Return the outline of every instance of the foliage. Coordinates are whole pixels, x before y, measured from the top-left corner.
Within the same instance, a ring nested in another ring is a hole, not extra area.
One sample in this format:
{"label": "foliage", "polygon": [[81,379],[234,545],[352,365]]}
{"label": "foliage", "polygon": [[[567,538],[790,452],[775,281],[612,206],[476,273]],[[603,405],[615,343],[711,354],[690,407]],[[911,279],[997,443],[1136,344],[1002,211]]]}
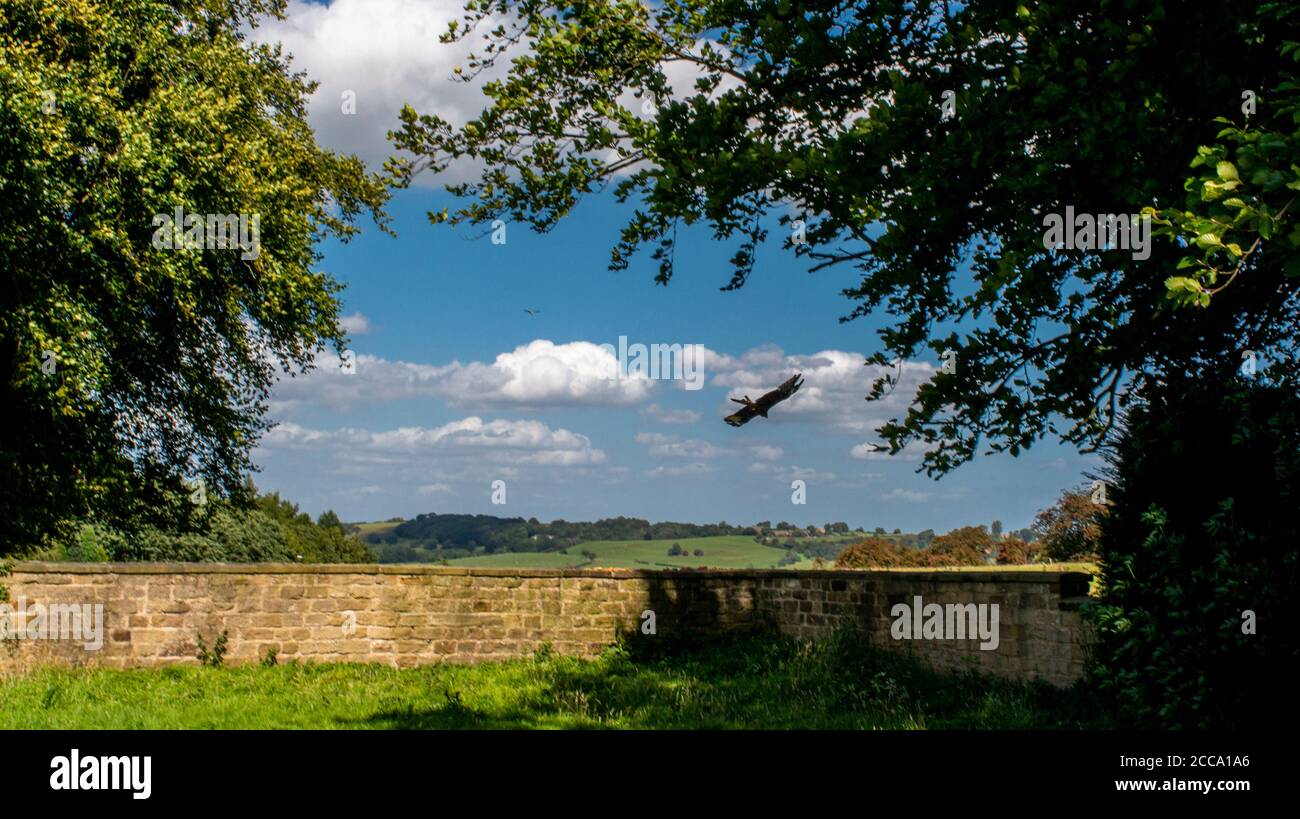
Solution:
{"label": "foliage", "polygon": [[[209,496],[237,493],[250,466],[249,451],[265,427],[266,396],[278,372],[303,372],[326,344],[343,348],[336,280],[314,269],[317,239],[349,239],[365,211],[383,223],[384,184],[354,157],[341,157],[319,148],[306,121],[306,100],[315,87],[275,49],[248,42],[248,31],[263,16],[282,12],[284,0],[119,0],[0,0],[0,276],[0,398],[9,419],[0,429],[0,550],[34,547],[46,535],[66,537],[88,518],[122,530],[144,523],[175,527],[188,515],[176,500],[183,478],[202,478]],[[154,246],[158,216],[179,209],[191,215],[258,215],[260,239],[256,254],[234,249],[162,251]]]}
{"label": "foliage", "polygon": [[946,534],[936,537],[929,546],[918,554],[927,559],[926,565],[935,566],[981,565],[995,554],[996,546],[995,541],[984,526],[969,526],[956,529]]}
{"label": "foliage", "polygon": [[906,553],[892,541],[881,538],[867,538],[846,546],[836,559],[835,565],[840,568],[889,568],[906,565]]}
{"label": "foliage", "polygon": [[308,514],[300,512],[298,506],[282,498],[275,492],[258,496],[256,500],[256,510],[276,522],[282,530],[287,548],[294,558],[309,563],[366,563],[375,561],[375,555],[356,538],[346,533],[341,522],[333,510],[325,510],[314,523]]}
{"label": "foliage", "polygon": [[996,539],[982,526],[969,526],[955,529],[946,534],[934,538],[927,545],[914,548],[903,545],[900,541],[877,537],[871,537],[852,543],[845,547],[836,560],[836,566],[842,568],[942,567],[983,565],[996,555],[996,562],[1005,565],[1023,565],[1033,562],[1038,553],[1038,548],[1015,538]]}
{"label": "foliage", "polygon": [[1112,506],[1101,523],[1102,606],[1096,611],[1099,631],[1093,674],[1126,724],[1167,728],[1275,728],[1295,715],[1293,675],[1300,657],[1300,640],[1291,624],[1300,601],[1300,519],[1294,513],[1300,505],[1300,402],[1293,384],[1242,379],[1218,392],[1190,379],[1172,379],[1129,413],[1123,435],[1109,454]]}
{"label": "foliage", "polygon": [[1085,489],[1075,489],[1065,491],[1053,506],[1039,512],[1034,521],[1033,528],[1047,558],[1060,562],[1076,560],[1094,560],[1098,552],[1101,533],[1101,525],[1107,511],[1106,506],[1093,502],[1091,490]]}
{"label": "foliage", "polygon": [[225,656],[228,650],[228,631],[224,628],[216,638],[210,650],[201,634],[196,635],[197,650],[196,657],[203,668],[219,668],[223,665]]}
{"label": "foliage", "polygon": [[[1164,280],[1170,294],[1179,304],[1205,307],[1241,275],[1253,276],[1257,266],[1253,257],[1269,244],[1270,266],[1281,269],[1292,280],[1300,277],[1300,221],[1296,221],[1296,198],[1300,193],[1300,84],[1300,42],[1283,35],[1275,44],[1282,59],[1279,73],[1263,88],[1246,88],[1239,113],[1214,119],[1223,126],[1210,144],[1199,146],[1191,165],[1197,173],[1185,181],[1186,210],[1146,208],[1155,218],[1158,233],[1177,239],[1186,250],[1177,265],[1177,273]],[[1297,11],[1293,4],[1265,3],[1259,17],[1292,37]]]}
{"label": "foliage", "polygon": [[[477,180],[451,186],[457,207],[429,214],[432,221],[484,225],[503,218],[548,231],[586,195],[612,184],[616,198],[635,207],[611,255],[611,268],[627,268],[638,249],[650,245],[661,284],[672,279],[678,230],[704,223],[717,239],[738,242],[728,289],[744,285],[770,233],[815,270],[846,264],[862,272],[847,320],[888,311],[878,326],[879,346],[868,362],[881,366],[951,350],[955,364],[921,386],[909,411],[879,430],[894,452],[915,441],[925,445],[923,469],[940,475],[985,448],[1017,454],[1047,433],[1090,447],[1104,441],[1131,394],[1125,387],[1176,370],[1228,376],[1246,349],[1292,367],[1300,323],[1294,234],[1282,214],[1297,177],[1294,63],[1300,9],[1289,3],[1238,0],[1195,6],[1163,0],[1063,0],[1020,4],[993,3],[670,0],[652,5],[633,0],[471,0],[444,39],[482,38],[485,45],[458,74],[468,82],[495,64],[506,76],[483,85],[488,108],[462,126],[406,108],[394,144],[411,155],[389,161],[398,183],[466,158],[482,164]],[[1243,186],[1195,207],[1144,253],[1045,247],[1044,216],[1066,212],[1135,215],[1150,206],[1166,219],[1220,169],[1231,161]],[[1232,287],[1200,309],[1187,309],[1165,282],[1188,252],[1181,238],[1199,230],[1205,218],[1261,240],[1255,252],[1209,263],[1246,261]],[[1243,89],[1259,90],[1260,115],[1226,133],[1221,120],[1239,116]],[[898,369],[877,381],[870,398],[883,398],[897,382]],[[696,85],[670,87],[668,73],[691,73]]]}
{"label": "foliage", "polygon": [[87,561],[149,561],[371,563],[376,556],[353,535],[346,533],[332,510],[322,514],[318,523],[276,493],[261,495],[250,484],[244,492],[253,499],[242,504],[222,499],[211,499],[200,512],[196,510],[183,528],[166,529],[146,525],[128,533],[97,523],[83,523],[68,537],[47,538],[43,547],[27,553],[33,559]]}
{"label": "foliage", "polygon": [[1042,555],[1042,544],[1038,542],[1028,542],[1013,535],[997,541],[997,557],[996,562],[1001,565],[1024,565],[1039,562]]}

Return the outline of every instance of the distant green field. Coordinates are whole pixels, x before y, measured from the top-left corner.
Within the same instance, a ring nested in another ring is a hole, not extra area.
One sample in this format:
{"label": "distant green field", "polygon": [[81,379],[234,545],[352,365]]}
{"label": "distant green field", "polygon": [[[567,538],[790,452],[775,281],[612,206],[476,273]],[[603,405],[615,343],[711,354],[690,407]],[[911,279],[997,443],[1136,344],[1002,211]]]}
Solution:
{"label": "distant green field", "polygon": [[[573,568],[775,568],[786,552],[785,546],[768,546],[757,543],[750,535],[729,535],[713,537],[643,540],[588,541],[568,548],[566,554],[555,552],[511,552],[450,559],[447,564],[466,567],[544,569]],[[1016,566],[994,565],[929,568],[899,567],[895,571],[1079,571],[1099,575],[1098,567],[1093,564],[1080,562]],[[398,522],[386,521],[353,524],[362,538],[373,534],[388,535]],[[850,542],[868,536],[898,539],[906,535],[871,535],[861,532],[815,537],[816,542]],[[813,569],[814,559],[804,558],[798,562],[781,567],[791,569]],[[672,557],[667,552],[677,542],[689,554]],[[397,543],[418,546],[419,541],[399,539]],[[583,551],[595,552],[596,560],[589,560],[582,555]],[[826,560],[824,568],[833,568],[833,560]],[[701,556],[691,555],[697,548],[705,553]]]}
{"label": "distant green field", "polygon": [[[700,567],[729,568],[773,568],[785,554],[785,549],[757,544],[750,536],[730,535],[713,537],[648,540],[588,541],[569,548],[567,555],[556,552],[534,553],[508,553],[461,558],[449,561],[450,565],[507,568],[564,568],[571,567],[636,568],[669,568]],[[692,554],[697,548],[704,552],[703,556],[687,555],[672,557],[667,553],[675,542]],[[792,568],[809,568],[813,564],[810,559],[788,566]],[[590,562],[580,553],[585,550],[596,553],[596,559]]]}
{"label": "distant green field", "polygon": [[400,523],[397,521],[382,521],[380,522],[366,522],[349,524],[357,529],[360,537],[364,538],[369,535],[374,534],[388,534]]}

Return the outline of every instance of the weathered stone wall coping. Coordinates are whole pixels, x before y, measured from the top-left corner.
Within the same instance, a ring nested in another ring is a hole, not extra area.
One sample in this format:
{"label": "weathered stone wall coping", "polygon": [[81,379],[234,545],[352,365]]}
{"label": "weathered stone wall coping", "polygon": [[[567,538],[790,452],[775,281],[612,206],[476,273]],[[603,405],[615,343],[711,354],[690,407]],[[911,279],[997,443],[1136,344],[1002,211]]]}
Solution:
{"label": "weathered stone wall coping", "polygon": [[862,570],[832,569],[828,570],[693,568],[571,568],[557,569],[523,568],[461,567],[421,564],[349,564],[166,562],[82,563],[39,561],[22,561],[11,564],[13,573],[158,575],[181,574],[356,574],[560,578],[647,578],[716,576],[734,578],[852,579],[903,578],[919,581],[1010,583],[1056,583],[1085,588],[1092,576],[1086,572],[1043,570],[946,570],[942,569]]}

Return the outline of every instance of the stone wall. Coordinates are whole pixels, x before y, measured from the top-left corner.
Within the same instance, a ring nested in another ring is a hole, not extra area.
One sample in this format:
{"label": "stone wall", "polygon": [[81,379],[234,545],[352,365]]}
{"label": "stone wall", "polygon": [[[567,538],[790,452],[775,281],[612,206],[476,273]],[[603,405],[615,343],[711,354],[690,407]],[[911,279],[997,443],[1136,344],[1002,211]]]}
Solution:
{"label": "stone wall", "polygon": [[[0,582],[9,592],[7,615],[16,628],[18,607],[32,617],[24,625],[42,633],[38,613],[59,611],[66,626],[71,609],[37,609],[62,604],[103,607],[102,647],[88,650],[81,639],[8,639],[0,643],[0,670],[14,672],[49,663],[135,667],[194,662],[199,635],[210,645],[223,629],[229,633],[228,663],[254,662],[273,647],[281,660],[384,663],[403,667],[435,662],[476,662],[526,656],[547,642],[558,652],[590,656],[615,639],[620,630],[638,629],[644,612],[653,611],[658,636],[689,630],[713,631],[766,624],[799,638],[820,638],[843,626],[865,629],[884,645],[915,652],[939,668],[972,667],[1003,676],[1068,684],[1080,675],[1090,633],[1077,610],[1089,584],[1087,574],[1029,571],[930,571],[620,570],[608,569],[508,570],[376,565],[90,564],[18,563]],[[999,604],[999,646],[994,650],[979,650],[977,639],[895,640],[890,638],[891,608],[919,596],[927,603]]]}

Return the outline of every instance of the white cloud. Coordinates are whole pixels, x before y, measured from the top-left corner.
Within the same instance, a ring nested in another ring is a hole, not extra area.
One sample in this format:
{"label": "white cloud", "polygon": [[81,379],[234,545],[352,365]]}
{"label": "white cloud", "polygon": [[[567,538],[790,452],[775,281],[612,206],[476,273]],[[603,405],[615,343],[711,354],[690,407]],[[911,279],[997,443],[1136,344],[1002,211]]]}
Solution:
{"label": "white cloud", "polygon": [[318,356],[318,368],[307,375],[281,380],[275,390],[272,412],[280,415],[301,405],[324,405],[335,408],[423,397],[438,397],[457,407],[629,406],[642,402],[654,391],[655,382],[642,375],[608,377],[617,372],[617,357],[598,344],[582,341],[559,344],[541,338],[499,355],[490,363],[478,362],[431,365],[389,360],[369,355],[356,355],[354,373],[343,373],[331,351]]}
{"label": "white cloud", "polygon": [[429,495],[441,493],[446,493],[451,491],[451,487],[448,483],[439,482],[435,483],[421,485],[417,487],[417,492],[422,495]]}
{"label": "white cloud", "polygon": [[365,464],[382,464],[392,460],[402,462],[434,454],[508,464],[563,466],[599,464],[605,460],[605,452],[592,446],[588,437],[563,429],[553,430],[539,420],[486,420],[473,416],[433,428],[405,427],[377,432],[349,427],[328,431],[312,429],[291,423],[280,424],[268,431],[258,448],[271,451],[287,449],[329,450]]}
{"label": "white cloud", "polygon": [[350,336],[364,335],[371,332],[371,325],[368,317],[361,313],[357,312],[340,318],[340,323],[345,332]]}
{"label": "white cloud", "polygon": [[652,403],[641,411],[643,415],[659,423],[671,425],[685,425],[697,423],[703,415],[697,411],[682,409],[670,409],[661,407],[658,403]]}
{"label": "white cloud", "polygon": [[778,460],[784,455],[784,451],[780,446],[762,445],[751,446],[749,452],[756,458],[763,460]]}
{"label": "white cloud", "polygon": [[[483,74],[472,85],[452,80],[454,67],[465,64],[467,54],[481,45],[481,37],[474,33],[458,44],[441,44],[439,38],[451,20],[459,19],[464,12],[462,0],[334,0],[329,5],[291,0],[284,20],[268,19],[250,33],[253,40],[265,43],[281,42],[294,70],[303,71],[320,84],[308,107],[308,120],[322,145],[333,150],[357,154],[375,171],[393,151],[386,132],[398,128],[398,111],[409,102],[420,114],[437,114],[458,126],[478,115],[489,101],[482,95],[482,81],[504,74],[509,62]],[[436,184],[463,179],[472,167],[468,163],[437,179]],[[343,104],[345,91],[355,93],[355,114],[345,114]],[[482,31],[497,25],[497,17],[482,23]],[[424,185],[436,181],[424,175]]]}
{"label": "white cloud", "polygon": [[870,459],[875,457],[888,455],[888,448],[883,445],[869,442],[856,445],[852,448],[850,452],[851,457],[858,459]]}
{"label": "white cloud", "polygon": [[756,462],[749,467],[749,471],[755,473],[773,475],[784,481],[800,480],[826,483],[837,480],[837,476],[834,472],[818,470],[814,468],[797,466],[798,465],[783,466],[770,463]]}
{"label": "white cloud", "polygon": [[678,477],[708,474],[716,471],[712,465],[698,462],[679,466],[659,466],[646,471],[645,475],[649,477]]}
{"label": "white cloud", "polygon": [[706,441],[691,439],[682,440],[677,436],[641,432],[633,436],[636,442],[648,446],[648,453],[654,456],[692,458],[712,458],[727,454],[725,450]]}
{"label": "white cloud", "polygon": [[[640,373],[617,378],[618,360],[605,346],[587,341],[559,342],[537,339],[496,356],[493,361],[454,362],[438,365],[396,361],[359,353],[355,358],[355,372],[344,373],[331,350],[318,356],[318,368],[305,376],[285,378],[276,387],[271,412],[281,415],[303,405],[322,405],[333,408],[368,405],[412,398],[435,397],[462,408],[590,406],[625,407],[645,402],[655,393],[657,382]],[[775,409],[765,422],[804,422],[823,426],[839,433],[861,436],[872,434],[889,419],[903,416],[918,386],[932,377],[936,367],[927,363],[905,363],[897,386],[880,401],[865,402],[876,376],[896,369],[864,366],[862,353],[828,350],[809,355],[788,354],[768,344],[731,357],[702,347],[701,358],[711,386],[725,389],[728,396],[750,395],[754,399],[799,371],[804,376],[802,389]],[[654,402],[642,410],[645,417],[666,424],[696,423],[703,415],[694,409],[667,409]],[[852,457],[866,459],[874,457],[865,444],[853,448]],[[718,409],[728,413],[735,407],[724,399]]]}
{"label": "white cloud", "polygon": [[[508,18],[494,15],[479,24],[479,29],[459,42],[446,45],[438,41],[450,21],[463,18],[464,0],[335,0],[327,5],[305,0],[290,0],[284,20],[268,19],[249,34],[258,43],[280,42],[292,57],[292,67],[320,83],[309,105],[308,120],[322,145],[334,150],[357,155],[376,171],[394,151],[386,133],[398,127],[398,112],[408,103],[420,114],[436,114],[457,127],[478,116],[491,101],[482,92],[484,82],[504,77],[513,59],[530,52],[523,43],[516,45],[499,64],[467,83],[454,79],[454,68],[466,65],[471,50],[482,55],[482,35]],[[695,62],[676,60],[661,65],[673,99],[681,100],[696,94],[695,83],[703,72]],[[438,185],[472,179],[480,163],[467,160],[455,163],[437,178],[426,173],[417,177],[417,184]],[[628,90],[620,96],[618,102],[640,117],[652,115]],[[724,74],[713,98],[740,84],[735,78]],[[355,114],[344,113],[344,93],[355,94]],[[713,49],[726,54],[725,46],[713,41]],[[610,151],[605,161],[616,161],[616,152]],[[704,43],[699,40],[692,51],[699,53]]]}
{"label": "white cloud", "polygon": [[747,394],[753,399],[774,388],[795,373],[802,373],[804,380],[800,390],[773,410],[768,421],[809,421],[826,424],[838,432],[857,435],[872,433],[890,419],[902,416],[915,395],[916,389],[934,375],[935,366],[922,362],[907,362],[902,365],[898,382],[889,394],[874,402],[863,400],[870,394],[875,379],[888,372],[898,372],[897,368],[864,366],[865,354],[836,350],[825,350],[809,355],[788,354],[772,344],[751,349],[736,357],[705,350],[704,369],[712,375],[712,385],[728,387],[728,395],[736,397]]}
{"label": "white cloud", "polygon": [[899,501],[913,503],[924,502],[930,498],[931,493],[900,488],[895,488],[879,496],[881,500],[888,501]]}

